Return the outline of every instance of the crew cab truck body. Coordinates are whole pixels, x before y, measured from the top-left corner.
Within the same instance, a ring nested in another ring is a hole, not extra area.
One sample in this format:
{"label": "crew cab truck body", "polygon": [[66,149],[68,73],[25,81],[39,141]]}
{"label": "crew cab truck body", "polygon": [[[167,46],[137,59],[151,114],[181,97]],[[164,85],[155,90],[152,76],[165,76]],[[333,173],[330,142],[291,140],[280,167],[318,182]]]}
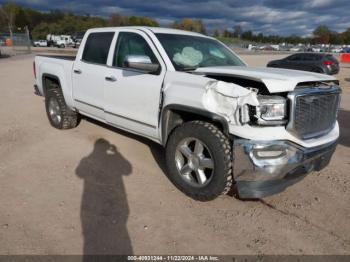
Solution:
{"label": "crew cab truck body", "polygon": [[171,29],[140,27],[118,27],[87,30],[76,57],[54,57],[36,56],[34,66],[36,78],[35,92],[45,97],[46,110],[51,125],[62,130],[78,126],[80,115],[84,115],[124,130],[149,138],[165,147],[168,177],[177,187],[192,198],[200,200],[210,200],[235,188],[240,198],[262,198],[281,191],[314,170],[320,170],[328,164],[335,149],[339,133],[336,119],[341,90],[337,80],[330,76],[294,70],[249,67],[229,49],[217,40],[195,33]]}

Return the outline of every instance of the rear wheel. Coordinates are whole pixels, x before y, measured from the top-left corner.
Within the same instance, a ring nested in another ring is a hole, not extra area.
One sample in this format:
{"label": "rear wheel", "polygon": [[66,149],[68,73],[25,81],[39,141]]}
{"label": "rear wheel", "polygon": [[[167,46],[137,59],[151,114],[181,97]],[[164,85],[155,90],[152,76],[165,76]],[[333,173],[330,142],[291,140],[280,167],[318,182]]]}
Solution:
{"label": "rear wheel", "polygon": [[65,102],[62,92],[60,88],[55,88],[47,90],[45,98],[45,105],[48,118],[52,126],[58,129],[69,129],[73,128],[77,126],[79,122],[79,114],[73,110],[69,109]]}
{"label": "rear wheel", "polygon": [[197,200],[206,201],[214,199],[220,195],[225,194],[231,189],[232,183],[232,148],[229,140],[217,127],[210,123],[199,121],[195,121],[185,123],[174,130],[170,136],[166,148],[166,159],[169,177],[176,187],[192,198]]}

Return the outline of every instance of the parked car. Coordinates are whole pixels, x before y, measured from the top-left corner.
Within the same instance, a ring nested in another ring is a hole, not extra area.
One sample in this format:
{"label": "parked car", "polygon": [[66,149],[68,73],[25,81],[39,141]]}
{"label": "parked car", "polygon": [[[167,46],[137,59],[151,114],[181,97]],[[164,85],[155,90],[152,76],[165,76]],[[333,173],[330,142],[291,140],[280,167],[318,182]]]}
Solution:
{"label": "parked car", "polygon": [[341,48],[343,47],[338,46],[337,47],[333,47],[331,50],[332,53],[341,53],[343,49]]}
{"label": "parked car", "polygon": [[59,48],[63,48],[71,46],[74,46],[74,42],[71,36],[69,35],[58,35],[48,34],[47,37],[48,45],[51,46],[55,46]]}
{"label": "parked car", "polygon": [[80,45],[84,36],[85,32],[79,32],[75,34],[74,34],[72,38],[73,38],[74,43],[73,47],[75,48],[79,48]]}
{"label": "parked car", "polygon": [[307,71],[325,74],[331,75],[339,73],[339,63],[337,59],[333,55],[329,54],[311,53],[297,53],[299,54],[294,54],[282,59],[270,61],[267,65],[267,67],[283,68],[290,69]]}
{"label": "parked car", "polygon": [[35,47],[46,47],[48,46],[48,42],[45,40],[37,40],[39,41],[34,41],[33,44]]}
{"label": "parked car", "polygon": [[233,51],[215,39],[196,33],[172,29],[140,27],[119,27],[87,30],[76,57],[36,56],[34,62],[35,92],[45,97],[45,107],[50,124],[57,129],[69,129],[78,126],[80,115],[88,116],[107,124],[147,138],[164,146],[168,176],[175,186],[192,198],[199,200],[211,200],[235,188],[240,198],[262,198],[282,191],[287,187],[300,180],[309,172],[322,169],[328,164],[335,149],[339,135],[339,127],[336,119],[341,90],[336,79],[331,76],[300,71],[270,68],[249,68]]}
{"label": "parked car", "polygon": [[293,52],[298,52],[302,51],[302,48],[300,47],[294,47],[290,48],[290,51]]}
{"label": "parked car", "polygon": [[62,35],[60,39],[55,42],[55,43],[58,48],[64,48],[74,46],[75,44],[71,36],[68,36]]}

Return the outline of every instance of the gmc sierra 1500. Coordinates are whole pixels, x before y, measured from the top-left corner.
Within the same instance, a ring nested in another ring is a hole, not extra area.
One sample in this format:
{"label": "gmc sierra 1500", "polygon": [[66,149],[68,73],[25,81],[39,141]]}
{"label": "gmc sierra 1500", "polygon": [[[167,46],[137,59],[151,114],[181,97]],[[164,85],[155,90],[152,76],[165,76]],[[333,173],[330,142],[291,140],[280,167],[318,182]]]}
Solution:
{"label": "gmc sierra 1500", "polygon": [[170,29],[142,27],[118,27],[87,30],[76,57],[36,56],[34,66],[36,80],[35,89],[36,93],[45,97],[47,115],[52,126],[59,129],[76,128],[81,114],[148,138],[166,147],[167,175],[176,186],[190,197],[200,200],[211,200],[235,187],[240,198],[260,198],[282,191],[288,186],[296,182],[313,170],[320,170],[328,164],[335,149],[339,133],[337,114],[341,91],[338,81],[330,76],[314,73],[283,69],[247,67],[243,61],[222,43],[212,38],[195,33]]}

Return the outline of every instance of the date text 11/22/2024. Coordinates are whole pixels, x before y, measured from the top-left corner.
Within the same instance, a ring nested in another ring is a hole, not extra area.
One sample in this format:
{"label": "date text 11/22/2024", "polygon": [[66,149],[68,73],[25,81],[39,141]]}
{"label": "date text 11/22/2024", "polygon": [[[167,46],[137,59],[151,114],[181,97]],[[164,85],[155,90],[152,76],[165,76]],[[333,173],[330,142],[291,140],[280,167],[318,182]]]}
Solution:
{"label": "date text 11/22/2024", "polygon": [[156,256],[128,256],[127,259],[129,261],[218,261],[220,260],[219,257],[215,256],[200,255],[198,256],[160,256],[154,255]]}

